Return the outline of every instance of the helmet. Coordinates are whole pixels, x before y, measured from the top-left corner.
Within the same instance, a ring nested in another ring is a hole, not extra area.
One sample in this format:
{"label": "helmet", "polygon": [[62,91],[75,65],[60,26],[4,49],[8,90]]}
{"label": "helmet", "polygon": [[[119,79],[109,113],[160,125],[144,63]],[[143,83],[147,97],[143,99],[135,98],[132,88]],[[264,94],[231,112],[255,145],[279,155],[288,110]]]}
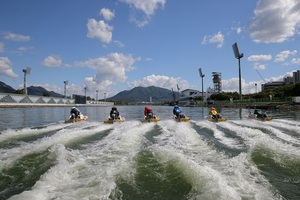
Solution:
{"label": "helmet", "polygon": [[175,105],[174,108],[178,108],[178,105]]}
{"label": "helmet", "polygon": [[215,108],[213,107],[211,107],[211,110],[215,110]]}
{"label": "helmet", "polygon": [[117,108],[116,107],[112,107],[112,110],[117,110]]}

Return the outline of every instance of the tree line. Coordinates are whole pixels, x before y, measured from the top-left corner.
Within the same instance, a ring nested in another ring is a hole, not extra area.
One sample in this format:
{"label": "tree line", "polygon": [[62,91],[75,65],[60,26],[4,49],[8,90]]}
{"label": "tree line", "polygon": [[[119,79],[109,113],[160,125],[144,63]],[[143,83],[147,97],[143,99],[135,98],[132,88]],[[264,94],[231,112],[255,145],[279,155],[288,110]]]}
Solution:
{"label": "tree line", "polygon": [[[276,88],[266,90],[256,93],[243,95],[243,99],[249,99],[247,98],[256,99],[269,98],[271,94],[273,98],[282,98],[289,97],[300,96],[300,83],[296,83],[298,84],[287,85],[275,87]],[[237,92],[222,92],[217,94],[213,94],[210,96],[210,100],[217,100],[221,101],[233,99],[235,100],[239,99],[239,93]]]}

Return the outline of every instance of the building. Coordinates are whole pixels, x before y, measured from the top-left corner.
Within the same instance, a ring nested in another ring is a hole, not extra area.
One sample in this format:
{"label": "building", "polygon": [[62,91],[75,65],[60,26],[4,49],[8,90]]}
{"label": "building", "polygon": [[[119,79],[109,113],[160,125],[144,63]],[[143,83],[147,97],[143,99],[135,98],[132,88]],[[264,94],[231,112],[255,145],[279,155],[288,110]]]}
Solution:
{"label": "building", "polygon": [[285,85],[285,82],[281,81],[278,81],[274,82],[269,82],[261,85],[261,87],[262,91],[274,89],[274,88]]}
{"label": "building", "polygon": [[295,71],[297,72],[293,72],[293,84],[295,84],[300,83],[300,70]]}
{"label": "building", "polygon": [[281,81],[269,82],[261,85],[261,87],[262,91],[267,90],[273,89],[277,87],[286,85],[291,84],[295,84],[300,83],[300,70],[296,70],[298,71],[293,72],[293,77],[287,77],[282,80],[284,81]]}

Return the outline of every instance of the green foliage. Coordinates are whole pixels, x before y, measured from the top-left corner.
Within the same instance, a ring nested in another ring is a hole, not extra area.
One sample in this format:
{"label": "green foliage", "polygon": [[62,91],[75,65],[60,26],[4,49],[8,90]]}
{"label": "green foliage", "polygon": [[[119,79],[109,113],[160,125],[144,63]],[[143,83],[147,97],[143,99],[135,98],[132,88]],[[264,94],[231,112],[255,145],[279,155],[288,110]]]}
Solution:
{"label": "green foliage", "polygon": [[15,90],[15,92],[13,93],[18,94],[24,94],[24,90]]}
{"label": "green foliage", "polygon": [[234,99],[239,99],[239,94],[236,92],[223,92],[216,94],[212,94],[210,97],[210,99],[215,100],[230,100],[231,98]]}
{"label": "green foliage", "polygon": [[46,91],[48,92],[44,92],[43,95],[43,96],[48,97],[50,97],[50,92]]}

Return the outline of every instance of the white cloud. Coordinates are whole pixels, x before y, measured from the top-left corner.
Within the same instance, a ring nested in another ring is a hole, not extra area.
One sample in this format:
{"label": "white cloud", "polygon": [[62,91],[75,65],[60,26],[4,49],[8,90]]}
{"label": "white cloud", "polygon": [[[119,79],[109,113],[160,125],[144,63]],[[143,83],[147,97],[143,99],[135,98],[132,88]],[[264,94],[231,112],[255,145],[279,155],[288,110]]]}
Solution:
{"label": "white cloud", "polygon": [[300,6],[300,1],[296,0],[259,0],[256,8],[254,11],[254,16],[250,23],[249,30],[251,36],[255,42],[262,43],[279,43],[287,40],[293,36],[297,33],[297,28],[300,22],[300,14],[299,10]]}
{"label": "white cloud", "polygon": [[123,43],[117,40],[113,41],[113,43],[117,46],[121,48],[125,46]]}
{"label": "white cloud", "polygon": [[166,2],[166,0],[124,0],[120,0],[123,2],[131,6],[131,8],[132,8],[136,9],[133,11],[140,11],[144,14],[142,15],[137,16],[137,13],[133,14],[132,13],[131,20],[139,27],[140,27],[144,26],[149,23],[151,16],[154,15],[156,8],[157,10],[160,6],[163,7]]}
{"label": "white cloud", "polygon": [[269,54],[265,55],[252,55],[248,57],[248,61],[268,61],[272,59],[272,56]]}
{"label": "white cloud", "polygon": [[300,58],[293,58],[291,61],[292,64],[296,64],[300,65]]}
{"label": "white cloud", "polygon": [[129,71],[134,69],[133,65],[135,61],[135,59],[130,55],[125,55],[121,53],[112,53],[102,57],[101,57],[94,59],[90,59],[86,61],[82,62],[78,62],[74,64],[76,65],[85,66],[90,68],[96,71],[96,76],[94,77],[94,81],[98,83],[99,83],[106,80],[110,80],[115,83],[120,82],[125,82],[127,78],[125,72]]}
{"label": "white cloud", "polygon": [[9,77],[16,78],[19,76],[17,74],[13,72],[12,68],[12,64],[10,60],[6,57],[0,57],[0,74],[3,74]]}
{"label": "white cloud", "polygon": [[113,27],[107,24],[102,20],[101,19],[98,23],[95,19],[89,19],[87,24],[88,30],[88,32],[87,37],[91,38],[95,38],[100,40],[101,42],[106,43],[110,43],[112,40],[112,33]]}
{"label": "white cloud", "polygon": [[297,52],[297,50],[292,51],[286,50],[284,51],[283,51],[276,55],[275,62],[284,62],[291,54],[292,56],[295,55]]}
{"label": "white cloud", "polygon": [[224,35],[220,32],[218,32],[218,33],[212,36],[208,35],[210,36],[204,36],[203,41],[202,39],[202,44],[213,43],[217,43],[217,48],[222,48],[222,47],[224,43]]}
{"label": "white cloud", "polygon": [[254,65],[254,69],[258,70],[262,70],[266,69],[266,66],[263,64],[255,63]]}
{"label": "white cloud", "polygon": [[240,34],[242,32],[242,28],[241,27],[237,27],[236,30],[237,34]]}
{"label": "white cloud", "polygon": [[166,2],[166,0],[133,0],[121,0],[124,2],[129,5],[134,7],[135,9],[142,10],[145,14],[149,16],[154,14],[155,10],[160,6],[164,7],[164,5]]}
{"label": "white cloud", "polygon": [[103,99],[104,93],[106,93],[106,97],[110,96],[115,93],[110,89],[117,83],[110,81],[112,80],[104,80],[100,82],[96,82],[98,81],[94,78],[96,77],[88,77],[86,78],[85,79],[85,85],[87,88],[87,94],[92,97],[97,98],[97,92],[95,91],[98,91],[98,99]]}
{"label": "white cloud", "polygon": [[45,66],[50,67],[54,67],[67,66],[63,64],[62,59],[58,56],[49,56],[45,58],[42,64]]}
{"label": "white cloud", "polygon": [[103,16],[105,20],[109,21],[113,19],[115,17],[115,13],[111,11],[111,10],[106,8],[102,8],[100,11],[100,15],[102,15]]}
{"label": "white cloud", "polygon": [[140,86],[144,87],[151,86],[155,86],[165,88],[170,90],[173,88],[176,92],[177,88],[177,83],[179,87],[183,89],[186,89],[191,87],[187,81],[182,79],[178,77],[179,78],[170,77],[162,75],[152,75],[150,76],[145,77],[141,80],[137,80],[127,84],[130,86],[128,87],[132,88]]}
{"label": "white cloud", "polygon": [[[242,85],[242,93],[245,94],[253,93],[262,91],[261,90],[261,85],[267,83],[265,82],[270,82],[281,81],[285,78],[289,76],[292,77],[293,75],[293,71],[292,71],[276,77],[265,78],[261,78],[261,79],[256,81],[246,82],[245,81],[243,78],[241,79]],[[233,78],[226,80],[222,80],[222,87],[223,91],[228,92],[238,92],[239,90],[239,78]],[[256,83],[256,87],[255,85]]]}
{"label": "white cloud", "polygon": [[15,41],[23,41],[21,42],[25,41],[29,41],[30,40],[30,36],[28,36],[17,34],[11,33],[7,33],[4,37],[5,39]]}

